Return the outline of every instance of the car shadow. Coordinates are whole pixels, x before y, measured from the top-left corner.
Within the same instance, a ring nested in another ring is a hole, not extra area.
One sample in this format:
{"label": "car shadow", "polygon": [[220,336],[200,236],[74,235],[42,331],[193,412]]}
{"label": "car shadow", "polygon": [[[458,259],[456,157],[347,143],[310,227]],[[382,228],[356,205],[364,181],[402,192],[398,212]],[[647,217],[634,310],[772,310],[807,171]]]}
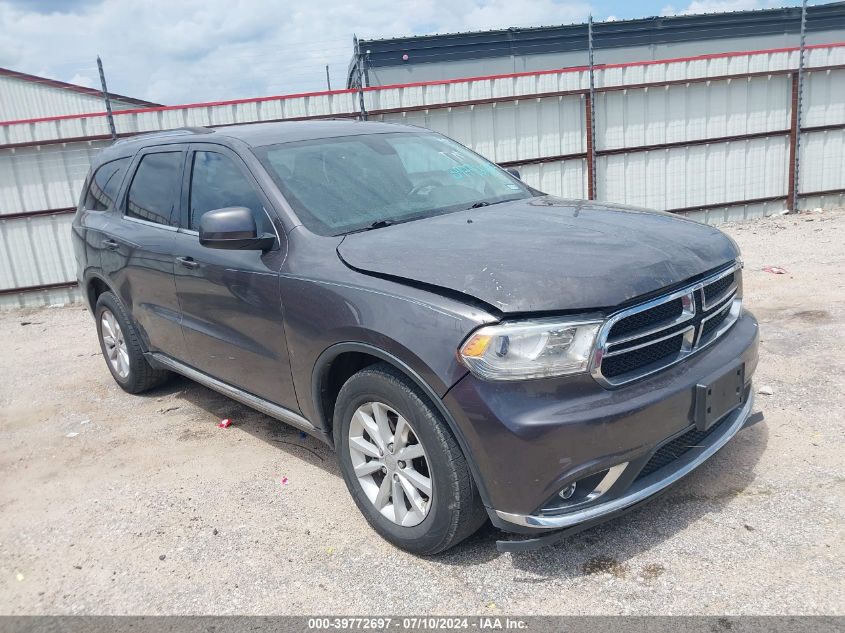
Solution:
{"label": "car shadow", "polygon": [[146,397],[157,398],[175,395],[177,399],[183,400],[208,413],[214,419],[221,420],[229,418],[232,422],[233,427],[285,452],[290,456],[318,466],[329,474],[341,477],[335,458],[333,450],[320,440],[301,431],[292,426],[253,409],[187,378],[176,375],[163,385],[141,395]]}
{"label": "car shadow", "polygon": [[[458,546],[427,560],[443,565],[468,566],[482,564],[503,556],[510,556],[513,568],[526,574],[513,580],[523,583],[538,583],[550,578],[568,578],[603,572],[621,576],[626,573],[628,560],[649,550],[695,523],[716,514],[736,497],[744,493],[755,480],[754,470],[767,445],[769,432],[763,414],[758,411],[752,415],[749,426],[744,429],[714,456],[654,501],[637,510],[564,539],[553,545],[529,552],[500,553],[495,542],[509,537],[488,522]],[[141,395],[156,398],[173,394],[218,419],[230,418],[236,428],[286,453],[291,457],[316,465],[329,474],[341,477],[333,450],[321,441],[291,426],[252,409],[184,377],[176,376],[164,385]],[[657,576],[663,572],[657,564],[640,573]],[[739,525],[738,529],[754,529],[753,526]]]}

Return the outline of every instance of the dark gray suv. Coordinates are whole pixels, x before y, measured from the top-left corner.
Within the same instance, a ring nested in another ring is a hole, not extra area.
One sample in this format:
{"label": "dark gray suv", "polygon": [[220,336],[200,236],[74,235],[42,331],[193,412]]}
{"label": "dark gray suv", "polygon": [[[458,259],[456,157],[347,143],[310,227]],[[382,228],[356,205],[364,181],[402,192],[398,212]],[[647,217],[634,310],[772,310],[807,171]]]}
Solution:
{"label": "dark gray suv", "polygon": [[751,406],[751,377],[757,362],[758,324],[742,306],[741,262],[736,244],[717,229],[662,213],[547,196],[450,139],[426,130],[379,123],[329,121],[273,123],[169,131],[120,141],[99,153],[85,186],[73,226],[79,281],[94,315],[102,350],[115,381],[130,394],[151,389],[175,371],[311,434],[335,448],[348,490],[374,530],[399,547],[424,555],[443,551],[473,533],[487,520],[514,535],[498,543],[502,550],[536,547],[640,505],[710,457],[746,424]]}

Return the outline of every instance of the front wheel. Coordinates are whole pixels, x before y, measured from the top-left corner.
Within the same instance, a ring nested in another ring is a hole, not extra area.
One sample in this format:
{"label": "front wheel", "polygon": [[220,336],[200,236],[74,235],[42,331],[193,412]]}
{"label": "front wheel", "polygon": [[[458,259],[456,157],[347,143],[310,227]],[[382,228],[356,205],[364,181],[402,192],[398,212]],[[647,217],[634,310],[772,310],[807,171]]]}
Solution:
{"label": "front wheel", "polygon": [[357,506],[374,529],[387,540],[401,548],[417,554],[435,554],[450,548],[475,532],[486,521],[486,515],[464,455],[442,418],[415,384],[389,364],[381,363],[358,372],[345,383],[339,394],[335,408],[334,425],[335,443],[343,476]]}

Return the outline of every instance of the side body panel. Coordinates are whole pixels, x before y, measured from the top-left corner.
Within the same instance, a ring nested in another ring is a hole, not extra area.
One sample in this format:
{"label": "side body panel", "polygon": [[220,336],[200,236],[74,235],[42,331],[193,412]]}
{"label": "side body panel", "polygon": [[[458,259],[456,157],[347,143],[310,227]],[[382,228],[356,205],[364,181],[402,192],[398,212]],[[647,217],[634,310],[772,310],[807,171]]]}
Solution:
{"label": "side body panel", "polygon": [[144,347],[149,351],[161,351],[179,359],[186,358],[186,350],[180,324],[180,312],[175,289],[173,251],[179,208],[179,199],[174,200],[174,207],[170,223],[165,225],[125,216],[127,192],[140,161],[148,153],[180,151],[183,163],[185,147],[178,145],[147,147],[135,156],[125,178],[118,198],[120,202],[107,227],[100,249],[101,269],[123,304],[131,313],[139,329]]}
{"label": "side body panel", "polygon": [[199,370],[244,390],[295,411],[299,411],[292,380],[284,327],[284,312],[279,289],[279,271],[286,257],[287,243],[284,232],[277,229],[277,245],[268,252],[213,249],[200,245],[197,232],[188,228],[187,211],[189,200],[191,153],[196,150],[220,152],[244,167],[243,173],[261,194],[265,209],[272,216],[273,208],[236,154],[227,148],[212,144],[196,144],[191,146],[183,182],[183,210],[181,227],[174,236],[176,289],[182,316],[182,326],[188,352],[187,362]]}
{"label": "side body panel", "polygon": [[331,420],[322,420],[312,392],[315,364],[324,351],[339,343],[351,342],[372,345],[406,364],[440,397],[468,371],[457,359],[457,347],[466,335],[480,325],[496,319],[481,308],[398,283],[361,274],[347,268],[338,258],[335,249],[341,238],[322,238],[296,228],[289,235],[289,255],[282,269],[281,294],[286,306],[286,329],[295,386],[303,414],[317,425],[330,424]]}
{"label": "side body panel", "polygon": [[[107,236],[112,214],[108,211],[90,211],[83,208],[81,203],[72,224],[72,241],[77,267],[77,278],[80,288],[84,293],[91,278],[99,275],[101,268],[101,255],[103,248],[103,243]],[[94,309],[85,296],[85,303],[90,309]]]}

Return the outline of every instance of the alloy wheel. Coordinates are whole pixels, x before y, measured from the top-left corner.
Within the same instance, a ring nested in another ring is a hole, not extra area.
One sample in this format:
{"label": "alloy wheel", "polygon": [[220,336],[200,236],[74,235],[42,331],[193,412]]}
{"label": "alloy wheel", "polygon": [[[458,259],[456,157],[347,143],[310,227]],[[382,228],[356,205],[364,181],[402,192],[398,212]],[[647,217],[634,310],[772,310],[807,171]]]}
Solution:
{"label": "alloy wheel", "polygon": [[368,402],[359,407],[353,414],[349,429],[349,445],[351,461],[357,479],[368,499],[383,516],[400,526],[411,527],[420,524],[428,514],[431,504],[433,490],[429,464],[425,451],[410,423],[400,414],[388,405],[378,402]]}
{"label": "alloy wheel", "polygon": [[113,313],[106,308],[102,313],[100,318],[101,330],[101,334],[104,345],[107,360],[114,372],[122,379],[126,379],[129,374],[129,361],[128,348],[121,328]]}

